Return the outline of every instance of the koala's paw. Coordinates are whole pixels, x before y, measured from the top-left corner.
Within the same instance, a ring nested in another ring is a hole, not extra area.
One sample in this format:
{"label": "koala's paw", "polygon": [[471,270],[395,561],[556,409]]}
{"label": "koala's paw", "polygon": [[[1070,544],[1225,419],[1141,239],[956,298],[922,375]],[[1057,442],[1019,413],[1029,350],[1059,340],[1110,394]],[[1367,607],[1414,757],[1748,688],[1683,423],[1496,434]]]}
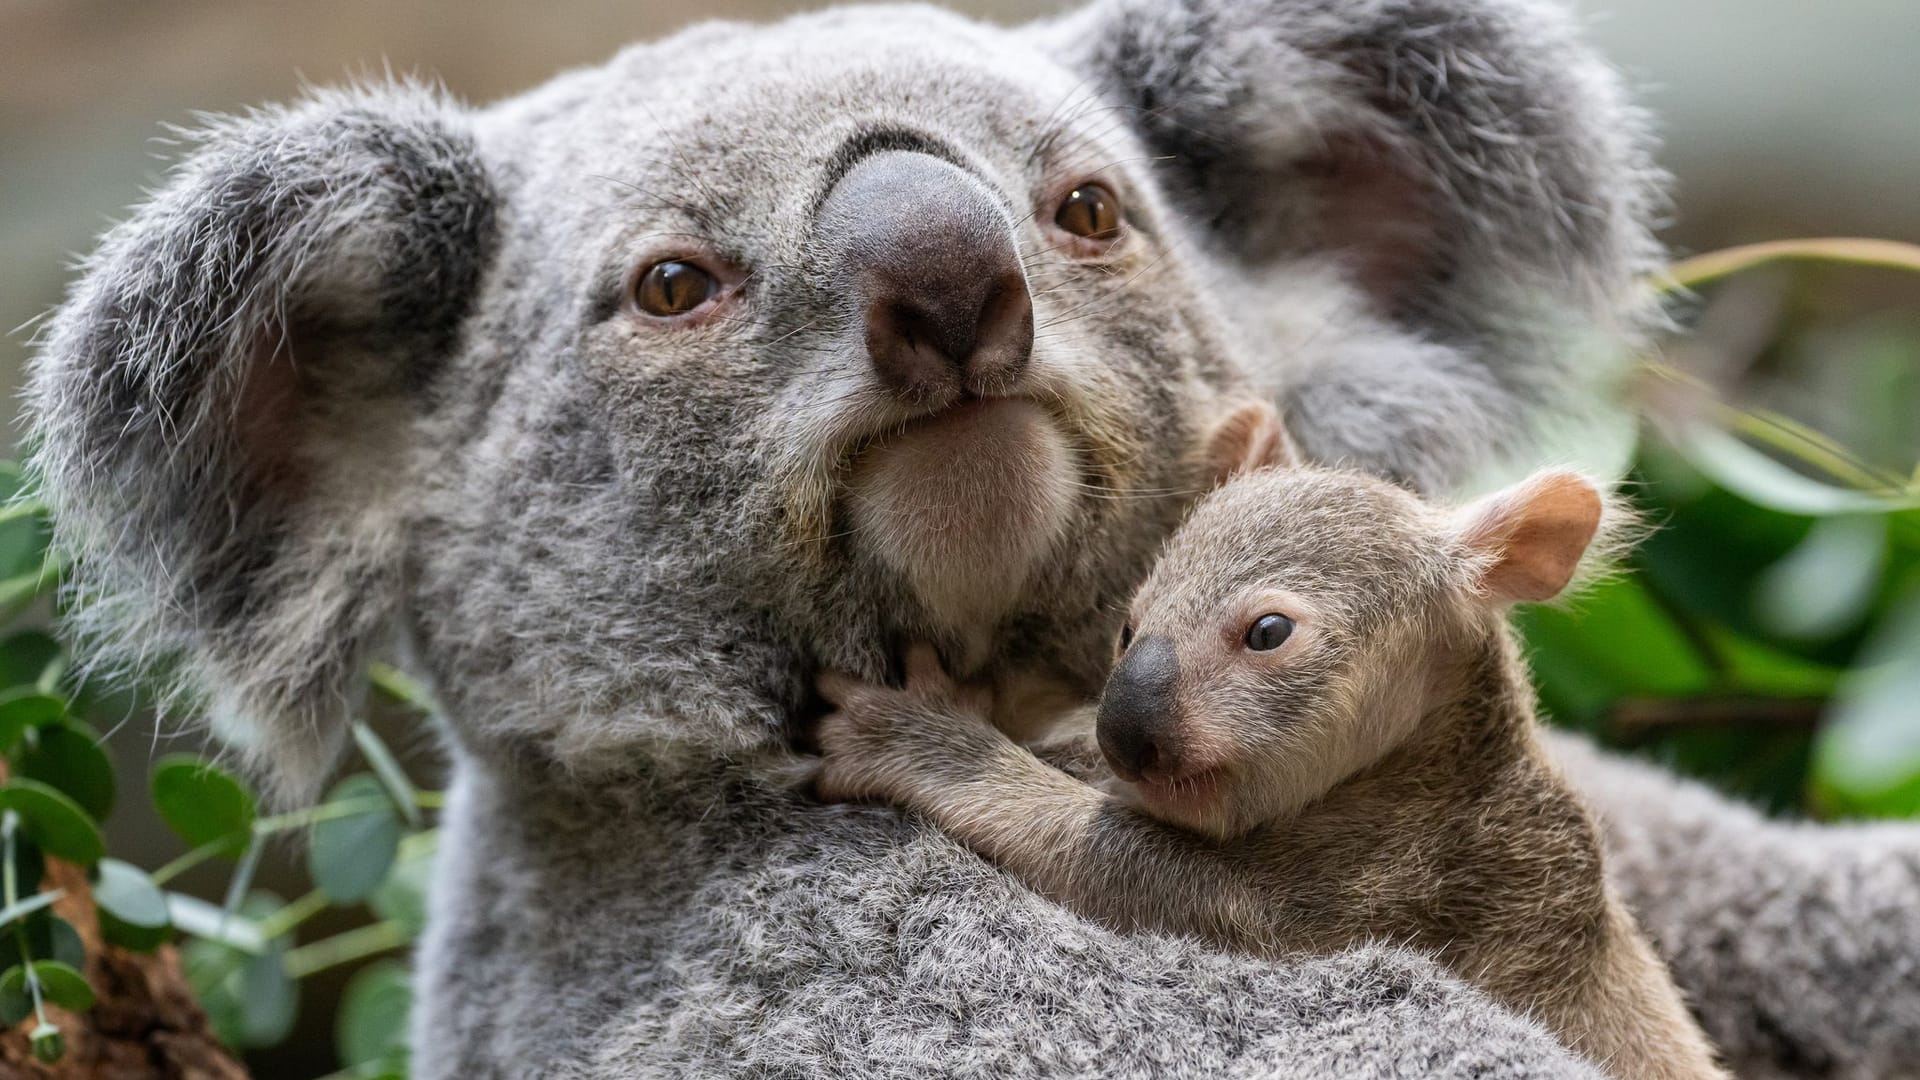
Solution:
{"label": "koala's paw", "polygon": [[837,672],[823,672],[818,681],[819,692],[836,708],[819,722],[818,737],[823,760],[813,782],[816,794],[829,801],[879,800],[912,806],[915,794],[946,764],[968,759],[970,743],[998,735],[990,726],[991,695],[985,688],[959,685],[944,671],[935,652],[929,646],[915,645],[906,653],[905,686],[899,689],[868,683]]}

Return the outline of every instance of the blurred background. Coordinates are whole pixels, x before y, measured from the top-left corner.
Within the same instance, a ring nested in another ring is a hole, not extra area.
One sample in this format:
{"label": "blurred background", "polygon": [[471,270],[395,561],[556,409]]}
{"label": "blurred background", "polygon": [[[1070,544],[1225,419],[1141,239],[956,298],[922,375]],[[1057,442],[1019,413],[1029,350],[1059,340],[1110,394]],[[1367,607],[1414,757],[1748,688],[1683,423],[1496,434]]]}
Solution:
{"label": "blurred background", "polygon": [[[1557,719],[1670,762],[1777,810],[1831,817],[1920,815],[1920,512],[1914,499],[1920,426],[1920,275],[1891,268],[1794,262],[1730,276],[1677,303],[1683,327],[1622,394],[1647,417],[1632,477],[1660,531],[1635,558],[1634,573],[1573,607],[1531,613],[1525,624],[1547,704]],[[73,259],[157,177],[165,162],[164,127],[382,68],[428,74],[471,101],[495,100],[699,17],[772,19],[797,5],[741,0],[596,0],[283,3],[265,0],[0,0],[0,332],[0,390],[17,390],[31,320],[58,302]],[[1679,255],[1792,236],[1861,236],[1920,241],[1920,63],[1920,4],[1910,0],[1578,0],[1595,37],[1659,117],[1676,186],[1675,220],[1664,236]],[[245,1017],[243,971],[212,971],[217,1016],[260,1076],[314,1077],[338,1068],[336,1044],[358,1059],[378,1033],[336,1033],[336,996],[355,963],[340,962],[300,983],[301,1005]],[[107,820],[107,850],[150,871],[189,849],[154,817],[143,781],[156,754],[193,747],[165,737],[131,704],[102,698],[86,704],[119,764],[121,804]],[[373,723],[423,788],[439,783],[422,723],[403,705]],[[301,942],[395,920],[389,906],[331,905],[299,921]],[[257,882],[283,898],[306,893],[308,869],[297,845],[269,846]],[[0,536],[0,577],[37,574],[41,555],[27,524]],[[182,873],[168,887],[219,899],[234,864],[210,860]],[[1008,2],[953,5],[997,21],[1028,18],[1036,9]],[[392,1015],[398,973],[360,996]]]}

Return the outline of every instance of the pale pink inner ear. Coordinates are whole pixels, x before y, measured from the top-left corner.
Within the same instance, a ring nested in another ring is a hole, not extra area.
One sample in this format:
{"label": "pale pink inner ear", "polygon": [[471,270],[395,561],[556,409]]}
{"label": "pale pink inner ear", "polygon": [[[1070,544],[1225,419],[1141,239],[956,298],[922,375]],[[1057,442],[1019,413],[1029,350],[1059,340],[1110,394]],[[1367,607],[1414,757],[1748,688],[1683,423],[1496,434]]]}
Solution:
{"label": "pale pink inner ear", "polygon": [[1463,538],[1469,547],[1490,557],[1478,583],[1485,594],[1500,603],[1537,602],[1552,599],[1568,586],[1598,529],[1604,506],[1599,492],[1590,481],[1572,472],[1549,472],[1536,475],[1516,486],[1488,497],[1471,507]]}
{"label": "pale pink inner ear", "polygon": [[1294,464],[1297,457],[1273,407],[1266,402],[1256,401],[1239,406],[1215,427],[1207,441],[1207,459],[1217,485],[1240,473],[1268,467],[1280,467]]}

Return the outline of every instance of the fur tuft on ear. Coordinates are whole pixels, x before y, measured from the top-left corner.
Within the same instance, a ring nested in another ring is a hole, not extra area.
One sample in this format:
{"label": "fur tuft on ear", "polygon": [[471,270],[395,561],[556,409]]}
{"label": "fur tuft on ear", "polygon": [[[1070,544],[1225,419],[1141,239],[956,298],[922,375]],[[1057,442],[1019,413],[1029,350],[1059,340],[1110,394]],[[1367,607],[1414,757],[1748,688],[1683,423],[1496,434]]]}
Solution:
{"label": "fur tuft on ear", "polygon": [[411,436],[441,364],[453,347],[495,242],[495,193],[459,109],[423,87],[398,85],[319,93],[300,105],[214,122],[158,192],[104,239],[39,344],[28,389],[34,476],[55,517],[56,543],[74,559],[70,629],[87,641],[83,656],[93,667],[168,674],[174,713],[197,712],[286,798],[309,796],[325,779],[364,691],[364,654],[385,631],[399,597]]}
{"label": "fur tuft on ear", "polygon": [[1620,544],[1626,543],[1632,516],[1590,479],[1568,470],[1542,471],[1511,487],[1483,498],[1459,510],[1456,536],[1470,558],[1474,591],[1496,605],[1545,602],[1563,594],[1585,566],[1607,561]]}
{"label": "fur tuft on ear", "polygon": [[1239,474],[1265,468],[1290,466],[1298,463],[1299,457],[1281,423],[1277,411],[1266,402],[1254,401],[1236,407],[1211,430],[1206,441],[1207,460],[1215,484],[1221,484]]}

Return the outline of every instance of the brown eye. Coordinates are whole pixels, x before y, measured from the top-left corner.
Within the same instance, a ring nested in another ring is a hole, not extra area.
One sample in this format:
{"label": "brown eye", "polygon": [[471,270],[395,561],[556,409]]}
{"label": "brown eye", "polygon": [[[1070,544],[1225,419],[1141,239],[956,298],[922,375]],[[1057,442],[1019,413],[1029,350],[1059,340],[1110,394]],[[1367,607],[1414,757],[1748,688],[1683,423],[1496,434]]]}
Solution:
{"label": "brown eye", "polygon": [[1076,188],[1067,195],[1056,213],[1055,222],[1061,229],[1075,236],[1098,241],[1108,241],[1118,237],[1120,228],[1120,202],[1111,190],[1097,183],[1086,183]]}
{"label": "brown eye", "polygon": [[718,285],[708,272],[689,262],[670,260],[654,264],[641,275],[635,290],[635,302],[643,312],[658,317],[672,317],[686,314],[696,309],[716,294]]}
{"label": "brown eye", "polygon": [[1124,653],[1130,645],[1133,638],[1133,628],[1130,623],[1122,626],[1118,642],[1118,651]]}

